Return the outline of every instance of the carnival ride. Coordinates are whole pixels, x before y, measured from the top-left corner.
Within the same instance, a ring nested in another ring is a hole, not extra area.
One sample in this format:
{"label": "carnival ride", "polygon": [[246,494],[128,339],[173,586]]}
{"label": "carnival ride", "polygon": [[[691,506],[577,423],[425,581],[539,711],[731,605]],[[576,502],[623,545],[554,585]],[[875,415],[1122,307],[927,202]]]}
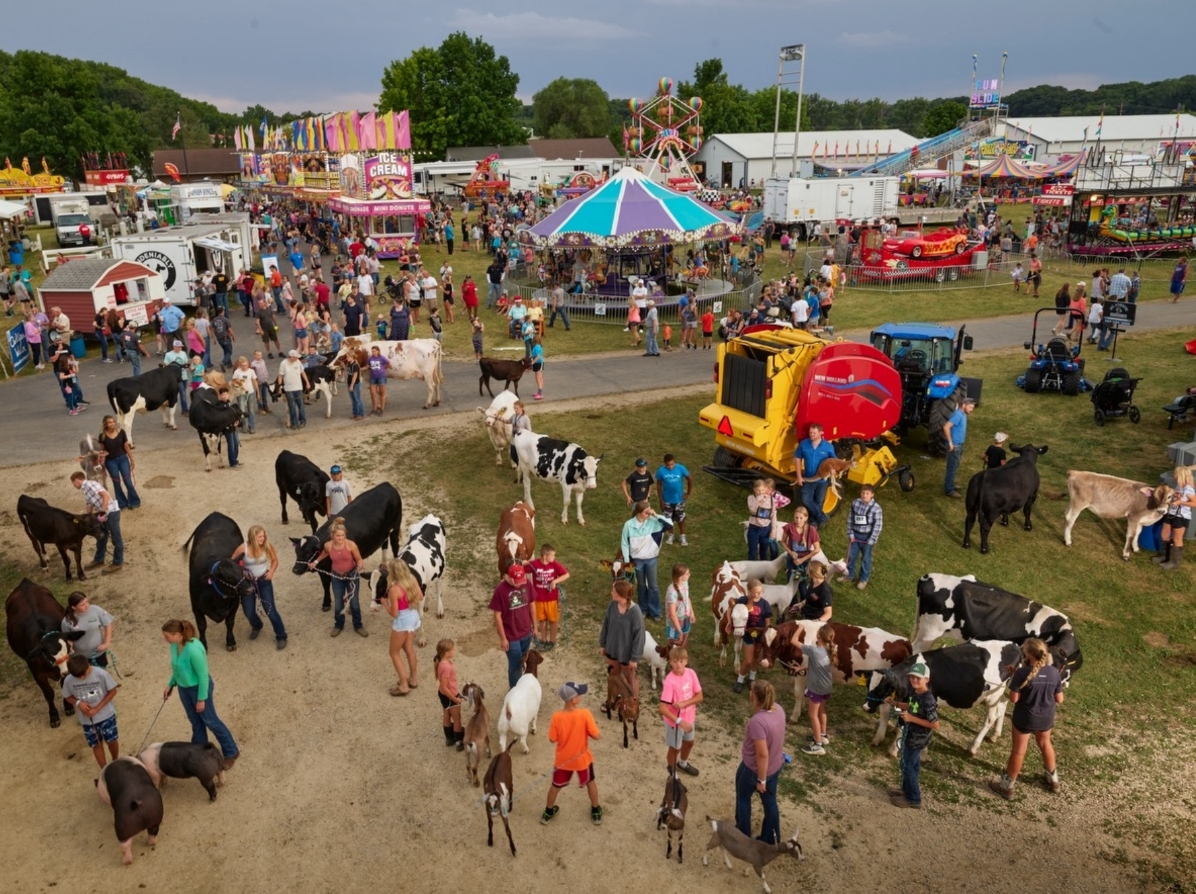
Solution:
{"label": "carnival ride", "polygon": [[883,250],[889,253],[909,256],[913,258],[928,258],[962,254],[967,248],[967,234],[952,228],[940,228],[928,234],[920,230],[898,232],[896,236],[885,239],[883,243]]}
{"label": "carnival ride", "polygon": [[901,233],[895,238],[884,239],[877,227],[862,228],[859,247],[859,265],[851,268],[853,279],[859,281],[885,282],[909,279],[924,279],[938,282],[959,280],[961,276],[976,272],[976,253],[984,248],[980,242],[968,243],[966,235],[949,228],[943,228],[926,236],[915,231]]}
{"label": "carnival ride", "polygon": [[1118,208],[1114,205],[1107,205],[1101,210],[1097,230],[1102,238],[1122,243],[1156,243],[1181,240],[1189,241],[1196,236],[1196,225],[1152,226],[1141,225],[1141,217],[1118,217]]}
{"label": "carnival ride", "polygon": [[479,162],[472,176],[462,190],[463,195],[470,198],[491,198],[508,193],[511,185],[509,180],[500,179],[497,169],[499,158],[498,154],[491,154]]}
{"label": "carnival ride", "polygon": [[683,192],[698,190],[702,183],[694,173],[690,160],[702,146],[704,136],[699,116],[704,101],[698,96],[685,100],[673,95],[674,81],[664,76],[658,83],[656,95],[651,100],[630,99],[628,103],[631,114],[631,126],[625,130],[624,149],[643,163],[645,172],[654,179],[661,178],[670,188]]}

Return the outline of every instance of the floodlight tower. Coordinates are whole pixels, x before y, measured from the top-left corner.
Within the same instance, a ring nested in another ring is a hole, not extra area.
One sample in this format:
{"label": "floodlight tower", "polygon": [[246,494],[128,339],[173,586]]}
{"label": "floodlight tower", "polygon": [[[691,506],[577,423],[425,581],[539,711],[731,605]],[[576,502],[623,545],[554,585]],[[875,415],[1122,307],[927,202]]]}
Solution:
{"label": "floodlight tower", "polygon": [[806,48],[804,43],[782,47],[779,52],[777,91],[774,121],[774,135],[770,178],[777,178],[777,154],[779,134],[782,86],[795,83],[795,74],[791,66],[786,71],[786,63],[798,62],[796,81],[798,97],[790,177],[797,172],[798,141],[800,134],[802,99],[804,84],[804,67]]}

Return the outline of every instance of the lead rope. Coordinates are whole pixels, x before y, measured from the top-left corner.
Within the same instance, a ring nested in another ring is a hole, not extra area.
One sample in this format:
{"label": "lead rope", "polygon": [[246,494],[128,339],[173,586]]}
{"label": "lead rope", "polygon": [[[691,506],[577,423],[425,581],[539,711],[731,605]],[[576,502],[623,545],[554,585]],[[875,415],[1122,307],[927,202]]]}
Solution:
{"label": "lead rope", "polygon": [[[161,713],[165,706],[167,699],[164,698],[161,703],[157,713],[150,725],[139,747],[134,754],[140,754],[148,740],[149,736]],[[172,685],[168,692],[173,692],[174,688]]]}

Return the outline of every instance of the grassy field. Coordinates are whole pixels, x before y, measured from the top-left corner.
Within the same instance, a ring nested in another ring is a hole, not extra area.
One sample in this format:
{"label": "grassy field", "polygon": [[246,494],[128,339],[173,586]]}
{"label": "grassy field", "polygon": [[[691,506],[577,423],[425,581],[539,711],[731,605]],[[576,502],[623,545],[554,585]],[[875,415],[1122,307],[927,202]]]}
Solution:
{"label": "grassy field", "polygon": [[[1020,351],[978,356],[969,372],[985,378],[984,401],[972,417],[963,473],[975,472],[988,438],[1000,428],[1015,442],[1050,446],[1040,461],[1042,489],[1029,534],[1016,525],[994,530],[990,555],[961,549],[964,506],[941,497],[942,464],[923,455],[921,432],[899,448],[899,460],[913,464],[919,483],[911,495],[886,487],[878,497],[887,514],[869,590],[837,587],[836,618],[904,633],[912,626],[916,580],[927,571],[966,574],[1042,601],[1072,616],[1086,657],[1060,713],[1057,734],[1061,771],[1069,789],[1092,794],[1108,790],[1127,774],[1140,773],[1196,728],[1192,714],[1173,708],[1188,703],[1196,678],[1196,618],[1192,563],[1173,573],[1160,570],[1140,554],[1127,564],[1119,557],[1124,525],[1084,515],[1077,524],[1071,550],[1061,544],[1067,469],[1089,469],[1152,482],[1167,466],[1165,447],[1186,435],[1167,431],[1161,408],[1194,376],[1179,333],[1157,333],[1125,340],[1122,355],[1132,372],[1145,376],[1136,396],[1145,418],[1137,427],[1122,418],[1097,429],[1087,396],[1026,395],[1012,384],[1026,363]],[[559,489],[536,483],[538,542],[551,541],[574,576],[568,595],[568,634],[581,642],[593,641],[608,598],[609,578],[597,562],[614,554],[627,512],[618,488],[637,455],[647,456],[654,470],[664,452],[674,452],[695,477],[688,522],[691,547],[665,546],[661,564],[662,589],[672,562],[686,561],[693,569],[692,590],[699,618],[691,659],[707,687],[702,713],[737,731],[745,719],[746,699],[731,692],[732,670],[719,667],[712,645],[706,583],[720,560],[746,555],[740,527],[747,494],[700,471],[713,452],[710,433],[696,424],[697,411],[709,400],[701,395],[639,406],[602,407],[536,416],[536,429],[575,440],[602,457],[598,488],[586,497],[587,528],[559,524]],[[488,587],[494,578],[490,546],[497,509],[521,497],[508,468],[490,466],[488,444],[480,429],[459,439],[411,431],[360,453],[356,463],[390,475],[401,490],[419,481],[421,492],[435,492],[453,544],[477,544],[453,550],[452,563]],[[932,797],[991,810],[1010,809],[988,796],[985,781],[1000,772],[1008,753],[1008,733],[970,760],[963,752],[980,722],[979,712],[946,712],[947,721],[923,776]],[[835,745],[821,761],[795,755],[802,771],[782,778],[788,794],[813,800],[848,767],[862,768],[878,786],[895,782],[895,766],[866,745],[875,725],[842,688],[829,708]],[[1157,834],[1165,860],[1142,869],[1157,883],[1196,878],[1196,845],[1151,811],[1133,815],[1133,804],[1116,819],[1126,834]],[[847,552],[841,513],[822,535],[827,554],[837,559]],[[786,703],[792,705],[788,677],[772,675]],[[1156,787],[1146,784],[1138,797],[1158,808]],[[1040,772],[1036,754],[1027,759],[1026,780]],[[1095,375],[1103,374],[1103,358],[1092,361]]]}

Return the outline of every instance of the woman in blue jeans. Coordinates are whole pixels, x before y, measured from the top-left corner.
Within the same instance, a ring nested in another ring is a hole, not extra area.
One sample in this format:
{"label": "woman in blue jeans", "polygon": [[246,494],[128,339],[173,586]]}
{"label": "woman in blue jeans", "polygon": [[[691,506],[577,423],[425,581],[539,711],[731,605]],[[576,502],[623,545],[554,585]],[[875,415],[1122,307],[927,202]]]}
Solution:
{"label": "woman in blue jeans", "polygon": [[760,798],[764,814],[761,831],[756,839],[773,845],[781,840],[779,813],[776,795],[778,778],[784,763],[783,745],[786,726],[784,709],[775,702],[775,694],[772,684],[757,679],[750,687],[750,698],[753,714],[748,722],[742,747],[741,760],[736,773],[736,828],[748,837],[752,837],[752,799],[756,794]]}
{"label": "woman in blue jeans", "polygon": [[252,526],[248,532],[246,542],[238,546],[231,557],[235,561],[239,561],[255,582],[255,594],[242,597],[242,609],[251,626],[250,640],[256,640],[264,626],[258,614],[256,605],[260,602],[263,611],[269,619],[276,638],[276,648],[281,651],[287,647],[287,634],[282,620],[277,610],[274,594],[273,579],[279,563],[279,559],[262,526]]}
{"label": "woman in blue jeans", "polygon": [[225,768],[231,768],[241,753],[229,730],[217,715],[213,699],[214,683],[209,675],[206,652],[191,621],[171,619],[162,626],[163,639],[170,644],[172,673],[163,695],[164,701],[168,700],[174,688],[178,687],[179,697],[192,728],[192,744],[207,743],[209,731],[215,736],[224,758]]}
{"label": "woman in blue jeans", "polygon": [[132,445],[123,429],[118,428],[114,416],[106,415],[103,419],[99,440],[104,456],[104,466],[112,483],[112,490],[121,509],[140,509],[141,500],[136,490],[132,477],[135,464]]}

